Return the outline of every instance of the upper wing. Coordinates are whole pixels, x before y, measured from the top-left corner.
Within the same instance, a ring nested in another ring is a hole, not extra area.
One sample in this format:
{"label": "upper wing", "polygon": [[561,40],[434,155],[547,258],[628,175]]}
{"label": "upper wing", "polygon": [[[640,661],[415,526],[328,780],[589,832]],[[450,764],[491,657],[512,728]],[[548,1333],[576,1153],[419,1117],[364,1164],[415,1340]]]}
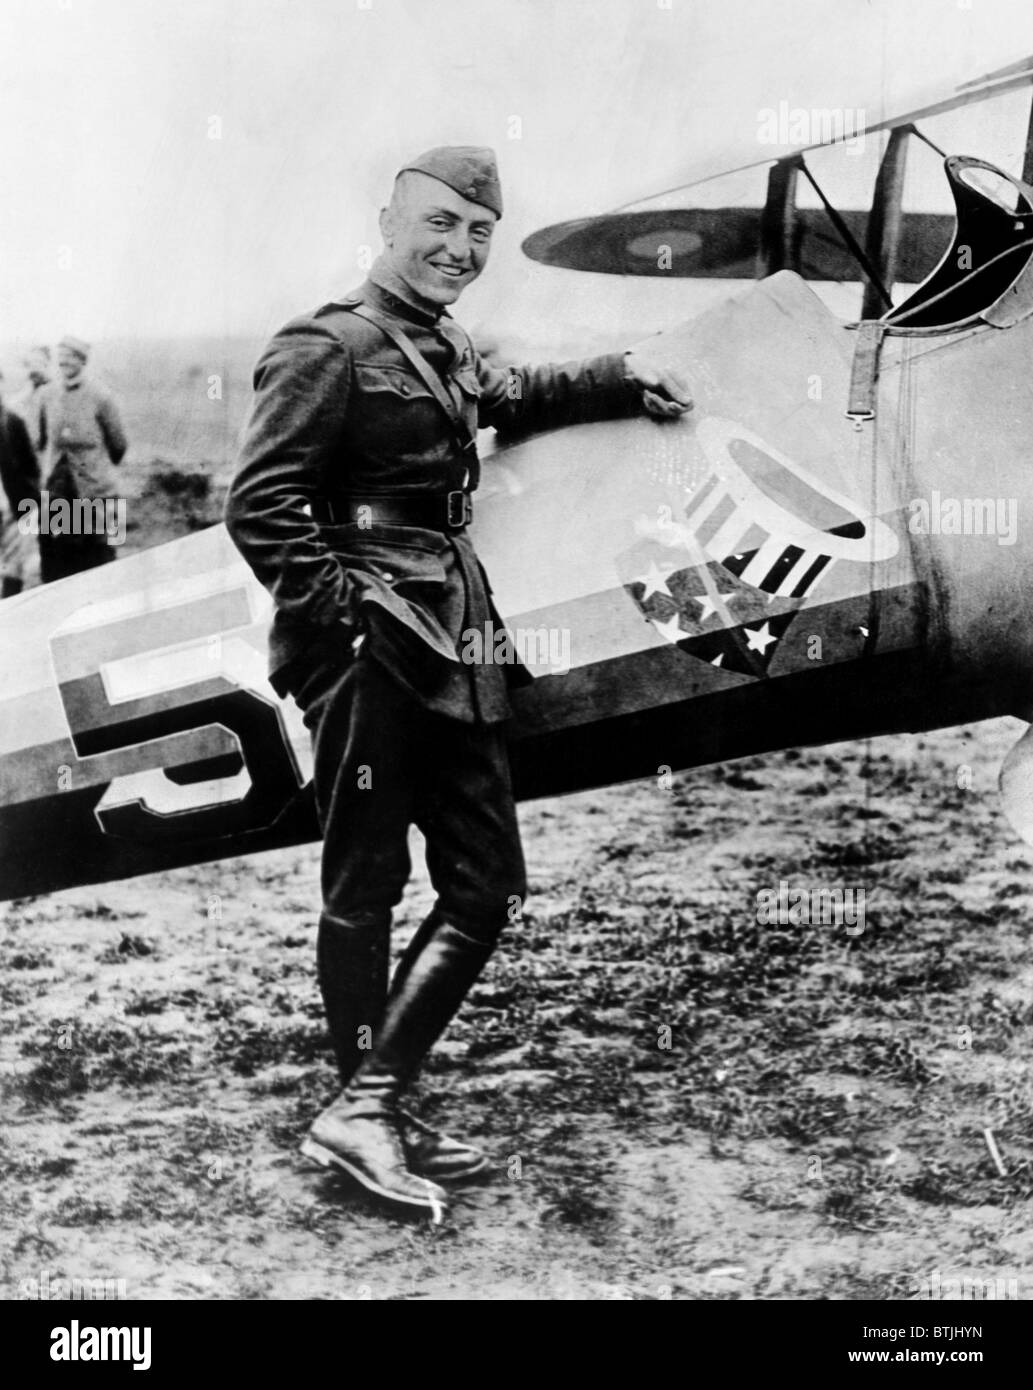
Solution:
{"label": "upper wing", "polygon": [[[852,126],[832,112],[813,112],[809,130],[822,125],[821,138],[767,143],[765,155],[723,170],[689,174],[683,183],[605,214],[552,224],[526,238],[522,249],[533,261],[570,269],[636,276],[749,279],[786,267],[814,280],[917,283],[925,277],[949,243],[953,219],[950,214],[901,208],[906,138],[917,122],[1033,85],[1033,56],[958,86],[948,96],[873,122]],[[806,179],[815,182],[809,154],[881,131],[893,131],[880,178],[863,199],[873,210],[828,208],[842,200],[833,187],[823,206],[800,206],[796,190]],[[675,194],[683,206],[656,206],[661,199],[671,203]],[[774,125],[792,126],[784,111]],[[766,194],[763,188],[763,166],[770,166]],[[1022,175],[1029,181],[1030,152]]]}

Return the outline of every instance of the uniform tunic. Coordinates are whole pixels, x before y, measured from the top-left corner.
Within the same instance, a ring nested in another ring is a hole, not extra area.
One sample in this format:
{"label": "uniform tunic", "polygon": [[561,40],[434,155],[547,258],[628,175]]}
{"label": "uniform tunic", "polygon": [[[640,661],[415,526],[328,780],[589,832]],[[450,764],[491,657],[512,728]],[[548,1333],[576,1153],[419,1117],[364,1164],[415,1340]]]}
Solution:
{"label": "uniform tunic", "polygon": [[390,267],[378,260],[365,284],[354,294],[292,321],[274,337],[256,367],[254,406],[239,465],[227,499],[226,523],[236,544],[273,597],[277,608],[270,641],[270,678],[281,693],[292,686],[291,668],[343,621],[350,628],[367,627],[372,654],[426,708],[466,722],[498,722],[510,713],[505,684],[513,669],[492,663],[462,664],[456,651],[463,631],[492,619],[501,628],[483,569],[466,533],[396,525],[326,524],[325,504],[336,499],[418,498],[476,486],[478,461],[462,451],[444,411],[399,349],[380,329],[349,310],[359,302],[394,320],[444,382],[474,436],[478,427],[492,426],[506,436],[638,412],[638,398],[626,387],[621,353],[562,365],[500,369],[485,362],[447,311],[420,301]]}
{"label": "uniform tunic", "polygon": [[[466,531],[376,522],[376,499],[426,501],[476,484],[479,464],[461,441],[441,404],[392,339],[348,307],[360,303],[395,322],[441,379],[474,438],[478,424],[516,433],[636,411],[638,400],[626,387],[619,354],[564,366],[500,370],[486,364],[447,313],[418,299],[381,261],[357,293],[289,323],[270,343],[256,368],[254,409],[227,502],[226,522],[237,547],[275,599],[276,612],[270,640],[271,682],[297,702],[313,740],[313,789],[323,837],[321,914],[317,954],[320,983],[343,1082],[363,1059],[355,1038],[380,1018],[386,996],[391,916],[410,875],[408,831],[414,823],[424,835],[437,915],[489,949],[527,892],[503,721],[509,711],[505,680],[514,667],[460,662],[458,650],[463,629],[498,620],[485,576]],[[372,529],[340,520],[345,499],[373,506]],[[361,627],[366,637],[355,655],[353,640]]]}
{"label": "uniform tunic", "polygon": [[81,376],[76,382],[70,384],[62,380],[50,383],[39,394],[40,416],[40,439],[45,477],[49,477],[62,455],[68,462],[79,497],[90,498],[109,496],[114,492],[109,464],[119,464],[126,453],[128,445],[117,405],[108,391]]}
{"label": "uniform tunic", "polygon": [[22,417],[29,432],[29,436],[35,449],[40,437],[42,400],[48,382],[37,383],[29,380],[15,393],[10,398],[8,404],[10,409]]}
{"label": "uniform tunic", "polygon": [[26,515],[21,504],[32,501],[38,508],[40,498],[39,469],[26,424],[21,415],[0,405],[0,573],[6,581],[22,582],[33,568],[31,554],[34,543],[30,534],[22,531],[19,521]]}

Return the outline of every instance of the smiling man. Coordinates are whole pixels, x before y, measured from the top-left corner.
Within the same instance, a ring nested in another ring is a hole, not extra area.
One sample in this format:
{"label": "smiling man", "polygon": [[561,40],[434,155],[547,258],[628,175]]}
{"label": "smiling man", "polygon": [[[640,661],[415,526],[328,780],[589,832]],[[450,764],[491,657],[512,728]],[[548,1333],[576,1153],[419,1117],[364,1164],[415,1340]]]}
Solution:
{"label": "smiling man", "polygon": [[[507,922],[518,920],[526,884],[504,732],[510,682],[530,678],[520,666],[464,660],[464,633],[503,627],[467,531],[478,481],[477,428],[489,426],[510,435],[647,411],[660,418],[678,416],[692,405],[684,381],[628,352],[560,366],[497,368],[484,362],[446,309],[484,269],[503,204],[492,150],[436,147],[401,170],[380,221],[385,249],[359,290],[287,325],[271,342],[256,368],[254,408],[225,513],[232,538],[276,603],[270,647],[271,683],[298,703],[313,737],[315,802],[324,838],[317,964],[328,1024],[344,1091],[311,1128],[302,1151],[399,1206],[437,1213],[446,1198],[440,1183],[469,1179],[488,1166],[485,1155],[424,1125],[400,1107],[400,1095],[480,974]],[[410,875],[408,833],[414,823],[422,832],[437,902],[407,948],[388,989],[391,917]]]}

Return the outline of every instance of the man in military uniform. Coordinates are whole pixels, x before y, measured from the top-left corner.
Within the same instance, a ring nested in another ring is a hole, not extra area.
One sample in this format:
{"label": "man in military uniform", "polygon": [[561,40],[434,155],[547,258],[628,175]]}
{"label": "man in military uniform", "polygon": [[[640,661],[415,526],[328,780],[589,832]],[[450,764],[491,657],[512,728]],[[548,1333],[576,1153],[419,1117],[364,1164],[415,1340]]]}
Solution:
{"label": "man in military uniform", "polygon": [[31,535],[23,529],[26,503],[32,503],[37,509],[40,501],[39,468],[27,427],[21,415],[5,407],[0,373],[0,576],[0,598],[12,597],[23,590],[27,572],[32,570],[29,550]]}
{"label": "man in military uniform", "polygon": [[[313,736],[315,800],[324,836],[321,915],[317,947],[319,979],[344,1091],[314,1123],[302,1152],[352,1175],[369,1190],[409,1208],[437,1212],[446,1195],[438,1183],[470,1177],[487,1166],[483,1153],[429,1129],[399,1107],[400,1094],[461,1004],[526,891],[503,726],[514,667],[461,662],[458,652],[463,631],[503,627],[467,532],[479,471],[475,440],[480,425],[509,435],[647,411],[662,417],[680,414],[691,405],[684,382],[629,353],[558,366],[499,369],[484,362],[446,309],[483,270],[503,205],[493,152],[482,148],[433,149],[401,170],[380,221],[385,250],[358,291],[288,324],[273,339],[256,367],[254,407],[225,512],[230,535],[276,602],[270,647],[272,684],[295,699]],[[413,823],[423,832],[436,904],[404,953],[388,992],[390,921],[410,873],[407,832]]]}
{"label": "man in military uniform", "polygon": [[10,397],[9,407],[23,419],[34,442],[39,439],[42,393],[51,380],[51,352],[49,346],[41,345],[33,348],[28,352],[23,362],[27,377],[21,388]]}
{"label": "man in military uniform", "polygon": [[[67,336],[58,344],[58,366],[61,379],[45,387],[40,395],[39,447],[42,451],[45,488],[51,499],[101,499],[115,495],[110,466],[121,464],[128,447],[119,409],[111,393],[86,377],[85,370],[91,346],[77,337]],[[41,574],[44,584],[113,560],[115,555],[104,534],[51,534],[40,535]]]}

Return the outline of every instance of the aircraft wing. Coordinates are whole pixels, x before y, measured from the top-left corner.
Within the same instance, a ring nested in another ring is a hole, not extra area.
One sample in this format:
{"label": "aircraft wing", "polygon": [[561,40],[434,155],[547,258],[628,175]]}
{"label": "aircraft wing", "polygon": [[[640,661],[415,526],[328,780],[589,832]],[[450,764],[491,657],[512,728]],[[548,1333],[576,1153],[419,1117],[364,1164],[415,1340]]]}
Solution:
{"label": "aircraft wing", "polygon": [[[881,313],[893,283],[917,283],[923,280],[949,243],[951,217],[938,213],[905,211],[901,207],[907,141],[918,121],[1033,85],[1033,56],[959,86],[945,98],[857,127],[833,119],[835,112],[818,112],[828,133],[818,140],[788,143],[792,112],[783,112],[774,124],[787,126],[782,143],[767,144],[764,156],[705,173],[688,171],[684,182],[606,213],[552,224],[533,233],[521,243],[525,255],[541,264],[582,271],[664,278],[760,278],[779,269],[791,269],[806,279],[868,282],[865,317],[876,316],[877,297],[884,291]],[[836,210],[815,182],[805,156],[819,150],[882,131],[892,134],[873,193],[871,211]],[[770,165],[767,193],[763,206],[698,206],[700,185]],[[805,178],[813,182],[824,207],[798,206],[797,187]],[[1031,126],[1023,177],[1033,182],[1033,130]],[[683,206],[650,207],[662,198],[669,204],[674,193]],[[808,129],[817,122],[808,112]]]}
{"label": "aircraft wing", "polygon": [[685,191],[723,175],[739,173],[774,162],[797,157],[862,136],[901,129],[942,114],[991,99],[1017,89],[1033,85],[1033,54],[1006,67],[959,85],[950,93],[940,98],[918,104],[913,108],[863,124],[835,131],[817,141],[802,143],[787,141],[767,145],[765,155],[706,169],[686,170],[686,177],[676,184],[625,204],[621,210],[642,205],[673,193]]}
{"label": "aircraft wing", "polygon": [[[764,215],[763,208],[710,208],[626,211],[568,221],[544,228],[525,239],[521,247],[531,260],[547,265],[591,272],[664,278],[678,277],[751,279],[755,276]],[[828,281],[856,281],[860,275],[857,261],[839,239],[822,209],[800,208],[796,210],[796,270],[805,279]],[[910,212],[903,215],[898,253],[897,280],[912,283],[921,281],[949,241],[954,219],[948,214]],[[840,213],[857,241],[864,242],[868,213],[847,210]],[[669,248],[669,256],[657,255],[660,248]]]}

